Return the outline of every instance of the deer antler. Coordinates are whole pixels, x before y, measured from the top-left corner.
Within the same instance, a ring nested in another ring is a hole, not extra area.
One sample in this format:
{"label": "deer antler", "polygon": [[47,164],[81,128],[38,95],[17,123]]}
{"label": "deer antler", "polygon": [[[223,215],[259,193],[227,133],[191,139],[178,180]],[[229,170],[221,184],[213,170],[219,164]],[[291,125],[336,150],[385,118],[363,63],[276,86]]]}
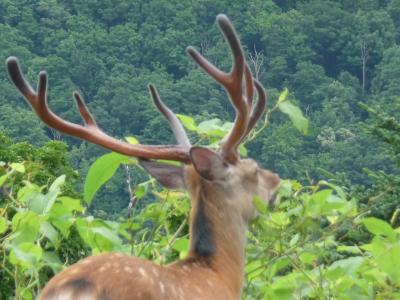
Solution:
{"label": "deer antler", "polygon": [[[225,137],[221,143],[220,148],[221,153],[225,160],[231,163],[236,163],[239,158],[238,147],[240,143],[255,125],[264,110],[266,99],[265,93],[263,87],[259,82],[254,80],[250,70],[245,60],[245,57],[238,38],[232,25],[229,20],[225,15],[222,14],[217,16],[217,21],[232,51],[233,62],[231,71],[226,73],[217,68],[192,47],[188,47],[187,51],[201,68],[202,67],[205,71],[225,88],[236,111],[236,118],[232,129]],[[253,84],[255,85],[259,99],[257,105],[253,108],[252,100],[254,91]],[[246,90],[244,94],[243,88],[245,82]]]}
{"label": "deer antler", "polygon": [[78,125],[62,119],[52,112],[48,106],[47,101],[47,74],[43,70],[39,74],[39,81],[36,93],[25,79],[21,71],[17,58],[13,57],[9,57],[6,62],[10,77],[20,92],[24,96],[40,119],[49,126],[63,133],[80,138],[116,152],[130,156],[149,159],[162,159],[179,161],[185,163],[190,163],[188,151],[190,144],[189,140],[182,126],[176,117],[160,99],[154,86],[149,85],[149,89],[156,106],[167,119],[179,144],[178,146],[173,145],[159,146],[138,144],[134,145],[121,141],[106,134],[99,128],[81,96],[77,91],[73,93],[77,106],[85,124],[84,126]]}

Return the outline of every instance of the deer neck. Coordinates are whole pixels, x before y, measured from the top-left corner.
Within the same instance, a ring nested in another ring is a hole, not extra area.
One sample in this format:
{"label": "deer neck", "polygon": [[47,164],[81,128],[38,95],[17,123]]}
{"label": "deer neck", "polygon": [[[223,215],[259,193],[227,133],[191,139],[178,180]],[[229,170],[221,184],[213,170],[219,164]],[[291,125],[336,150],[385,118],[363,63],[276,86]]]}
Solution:
{"label": "deer neck", "polygon": [[208,266],[215,271],[231,290],[240,297],[242,288],[244,267],[246,236],[247,225],[244,221],[243,217],[234,208],[230,207],[234,199],[227,197],[227,195],[208,182],[201,180],[197,185],[192,197],[191,225],[190,230],[190,250],[189,259],[194,259],[207,262]]}

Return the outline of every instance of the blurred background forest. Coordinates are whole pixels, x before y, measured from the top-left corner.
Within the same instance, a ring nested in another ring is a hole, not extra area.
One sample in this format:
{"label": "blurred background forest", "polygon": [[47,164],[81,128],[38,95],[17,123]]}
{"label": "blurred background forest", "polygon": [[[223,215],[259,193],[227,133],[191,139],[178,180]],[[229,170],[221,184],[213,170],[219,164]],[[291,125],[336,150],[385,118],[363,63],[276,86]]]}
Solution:
{"label": "blurred background forest", "polygon": [[[10,55],[18,56],[29,80],[36,83],[37,72],[44,69],[49,73],[49,99],[51,108],[65,119],[80,123],[71,95],[73,90],[80,90],[101,127],[114,136],[121,137],[133,135],[143,143],[172,143],[165,122],[152,105],[147,90],[147,83],[155,83],[163,99],[175,112],[193,116],[198,122],[216,117],[225,120],[233,120],[233,112],[224,91],[195,65],[184,51],[188,45],[193,45],[214,63],[227,69],[231,65],[229,52],[214,22],[216,14],[223,12],[230,17],[240,35],[253,71],[268,90],[270,108],[276,102],[279,94],[285,88],[289,89],[289,99],[299,105],[310,122],[310,129],[307,137],[298,132],[287,118],[278,114],[272,116],[269,127],[255,140],[248,145],[249,155],[259,161],[264,167],[274,170],[284,178],[296,179],[303,183],[328,177],[345,186],[352,192],[367,195],[375,189],[388,190],[384,186],[397,175],[396,150],[381,141],[397,143],[388,128],[392,116],[398,116],[400,106],[400,2],[396,0],[321,1],[210,1],[166,1],[162,0],[140,1],[60,1],[52,0],[40,1],[0,0],[0,60],[4,61]],[[95,146],[59,134],[45,127],[35,116],[11,83],[4,69],[0,73],[0,132],[9,138],[2,137],[1,148],[11,147],[12,143],[25,141],[38,147],[51,140],[67,142],[69,148],[64,150],[66,164],[70,163],[83,180],[77,180],[76,187],[80,191],[89,165],[105,151]],[[90,209],[114,213],[119,212],[128,205],[129,199],[125,171],[121,169],[96,197]],[[140,181],[142,176],[133,171],[133,181]],[[391,200],[389,205],[392,212],[396,204]],[[361,101],[370,108],[359,106]],[[396,193],[391,186],[388,193]]]}

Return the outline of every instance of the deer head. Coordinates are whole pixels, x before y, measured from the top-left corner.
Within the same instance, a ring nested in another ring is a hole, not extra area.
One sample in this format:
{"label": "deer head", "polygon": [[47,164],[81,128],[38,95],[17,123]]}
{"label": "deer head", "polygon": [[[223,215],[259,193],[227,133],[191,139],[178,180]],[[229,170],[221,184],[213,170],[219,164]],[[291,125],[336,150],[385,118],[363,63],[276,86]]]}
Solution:
{"label": "deer head", "polygon": [[[253,159],[241,159],[238,150],[239,145],[256,124],[265,107],[266,97],[264,89],[260,83],[254,79],[248,66],[238,38],[228,18],[224,15],[218,15],[217,21],[232,51],[233,63],[231,71],[227,74],[215,67],[193,48],[189,47],[187,51],[200,67],[224,87],[236,112],[236,117],[232,128],[222,141],[217,151],[202,147],[192,146],[181,124],[172,111],[163,103],[154,86],[149,85],[149,90],[155,105],[168,121],[178,144],[172,146],[134,145],[123,142],[108,135],[99,128],[78,92],[73,93],[76,103],[85,124],[84,126],[71,123],[60,118],[51,111],[47,104],[47,74],[40,71],[37,91],[33,90],[22,74],[16,57],[9,57],[6,62],[10,78],[32,107],[41,120],[51,127],[63,133],[78,137],[116,152],[139,158],[140,164],[166,188],[188,189],[192,203],[190,234],[190,252],[188,258],[176,262],[167,266],[159,266],[147,261],[119,254],[105,254],[88,258],[68,268],[53,278],[47,285],[43,291],[40,299],[239,299],[241,294],[244,260],[245,235],[247,224],[256,214],[252,201],[253,197],[257,196],[268,202],[272,201],[279,186],[280,179],[276,174],[261,168]],[[160,163],[156,159],[170,160],[181,162],[182,166],[171,165]],[[253,102],[255,90],[258,95],[258,102]]]}

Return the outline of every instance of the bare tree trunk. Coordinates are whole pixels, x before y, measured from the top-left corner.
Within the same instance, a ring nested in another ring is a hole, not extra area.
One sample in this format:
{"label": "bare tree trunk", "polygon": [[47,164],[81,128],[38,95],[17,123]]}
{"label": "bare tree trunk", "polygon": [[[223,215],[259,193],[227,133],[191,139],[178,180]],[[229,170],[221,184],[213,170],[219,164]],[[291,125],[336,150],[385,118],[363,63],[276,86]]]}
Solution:
{"label": "bare tree trunk", "polygon": [[254,52],[249,54],[249,60],[253,70],[255,79],[257,80],[261,77],[264,72],[263,68],[264,58],[262,51],[263,50],[259,51],[254,47]]}
{"label": "bare tree trunk", "polygon": [[363,40],[361,44],[361,51],[362,69],[362,95],[366,94],[365,93],[366,83],[366,78],[367,64],[369,57],[369,50],[367,47],[365,40]]}

